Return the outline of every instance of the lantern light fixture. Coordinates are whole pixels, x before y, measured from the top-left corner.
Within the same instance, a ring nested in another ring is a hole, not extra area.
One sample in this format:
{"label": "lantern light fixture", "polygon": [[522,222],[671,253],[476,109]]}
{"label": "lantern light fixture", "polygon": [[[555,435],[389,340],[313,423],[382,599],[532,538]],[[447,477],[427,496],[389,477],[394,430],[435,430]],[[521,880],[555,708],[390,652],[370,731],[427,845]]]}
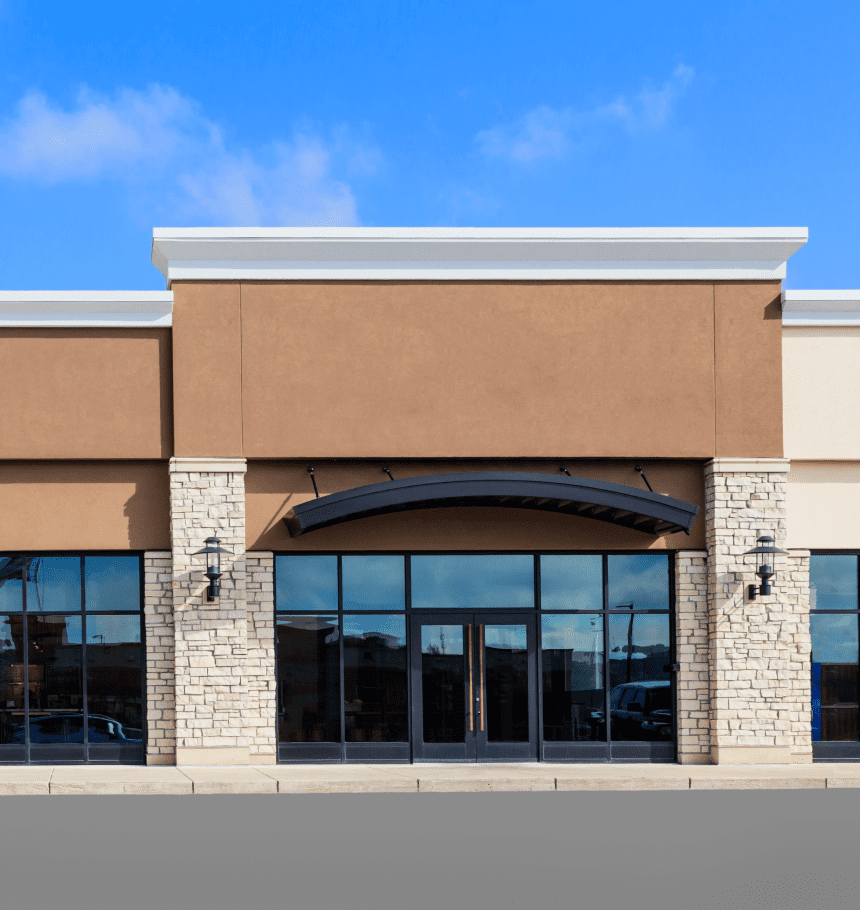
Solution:
{"label": "lantern light fixture", "polygon": [[222,576],[220,561],[220,554],[231,552],[220,547],[220,542],[216,535],[206,539],[204,548],[198,551],[194,555],[207,554],[207,567],[204,573],[210,582],[207,588],[207,602],[213,602],[220,594],[220,587],[219,580]]}
{"label": "lantern light fixture", "polygon": [[756,547],[743,555],[756,555],[756,573],[762,581],[760,585],[752,584],[748,585],[748,598],[753,601],[758,595],[767,596],[772,593],[771,580],[774,576],[774,556],[779,555],[787,555],[787,551],[774,547],[774,538],[768,534],[762,534],[757,537]]}

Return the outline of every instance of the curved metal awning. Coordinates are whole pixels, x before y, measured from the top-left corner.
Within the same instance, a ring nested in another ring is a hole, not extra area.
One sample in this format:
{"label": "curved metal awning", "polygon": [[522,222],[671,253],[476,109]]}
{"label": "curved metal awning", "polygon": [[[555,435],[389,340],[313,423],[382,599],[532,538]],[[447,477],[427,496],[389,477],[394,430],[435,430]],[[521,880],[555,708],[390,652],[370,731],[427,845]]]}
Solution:
{"label": "curved metal awning", "polygon": [[472,506],[533,509],[589,518],[637,530],[657,536],[680,532],[688,533],[699,510],[697,505],[633,487],[589,479],[536,473],[477,472],[413,477],[358,487],[298,504],[284,520],[292,537],[333,525],[371,516],[428,508]]}

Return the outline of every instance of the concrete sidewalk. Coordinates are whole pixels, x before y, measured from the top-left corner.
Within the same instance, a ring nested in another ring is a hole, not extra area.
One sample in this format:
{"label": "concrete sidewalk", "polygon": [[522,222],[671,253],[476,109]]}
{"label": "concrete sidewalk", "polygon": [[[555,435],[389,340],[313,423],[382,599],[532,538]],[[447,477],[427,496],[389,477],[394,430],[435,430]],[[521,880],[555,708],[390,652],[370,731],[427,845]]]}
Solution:
{"label": "concrete sidewalk", "polygon": [[151,766],[0,766],[0,795],[33,794],[164,794],[300,793],[538,791],[757,789],[821,789],[860,787],[860,763],[743,766],[719,765],[638,764],[592,765],[515,763],[507,764],[291,765],[272,765],[235,768]]}

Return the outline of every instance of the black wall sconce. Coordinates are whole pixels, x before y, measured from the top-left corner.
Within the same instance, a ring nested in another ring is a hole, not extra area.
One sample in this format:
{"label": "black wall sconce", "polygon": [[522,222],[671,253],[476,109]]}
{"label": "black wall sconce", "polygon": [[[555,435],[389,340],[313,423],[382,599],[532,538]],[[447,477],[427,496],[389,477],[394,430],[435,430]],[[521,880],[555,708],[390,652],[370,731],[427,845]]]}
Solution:
{"label": "black wall sconce", "polygon": [[774,547],[774,538],[766,533],[757,537],[756,547],[743,555],[756,555],[756,573],[761,579],[761,585],[752,584],[748,585],[748,598],[753,601],[758,595],[767,596],[772,593],[770,581],[774,574],[774,555],[784,555],[788,552]]}
{"label": "black wall sconce", "polygon": [[230,552],[220,547],[220,541],[215,535],[206,539],[204,548],[194,554],[207,554],[207,568],[205,574],[210,583],[207,588],[207,602],[213,602],[220,594],[219,580],[222,576],[220,561],[220,554]]}

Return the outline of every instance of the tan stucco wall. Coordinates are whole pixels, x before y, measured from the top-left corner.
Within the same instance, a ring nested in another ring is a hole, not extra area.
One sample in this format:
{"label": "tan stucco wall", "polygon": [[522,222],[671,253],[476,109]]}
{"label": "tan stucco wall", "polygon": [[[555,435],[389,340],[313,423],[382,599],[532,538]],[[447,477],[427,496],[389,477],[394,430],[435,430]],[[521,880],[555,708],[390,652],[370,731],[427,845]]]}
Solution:
{"label": "tan stucco wall", "polygon": [[860,523],[856,520],[860,510],[860,463],[820,463],[792,461],[787,484],[787,544],[788,548],[824,549],[860,548]]}
{"label": "tan stucco wall", "polygon": [[[481,508],[450,508],[423,510],[357,520],[291,538],[282,519],[295,504],[315,498],[306,462],[249,461],[245,477],[247,546],[249,550],[465,550],[667,549],[704,548],[704,499],[702,462],[644,462],[642,466],[655,491],[699,505],[700,511],[689,536],[681,533],[660,538],[595,520],[523,509]],[[484,470],[558,473],[558,462],[391,461],[386,462],[395,478]],[[388,480],[377,462],[316,462],[315,473],[321,495]],[[572,475],[645,488],[631,461],[583,461],[572,459],[563,462]]]}
{"label": "tan stucco wall", "polygon": [[785,455],[794,460],[825,460],[860,459],[860,327],[787,327],[783,329],[783,375]]}
{"label": "tan stucco wall", "polygon": [[[265,458],[468,458],[645,457],[782,456],[779,282],[572,282],[178,282],[174,282],[174,351],[176,447],[177,455]],[[754,382],[749,373],[750,350],[756,351]]]}
{"label": "tan stucco wall", "polygon": [[0,550],[129,549],[168,549],[170,545],[168,467],[166,462],[30,462],[0,461]]}
{"label": "tan stucco wall", "polygon": [[172,412],[170,382],[171,340],[170,329],[10,329],[0,329],[0,387],[3,391],[3,414],[0,435],[0,459],[168,458],[172,453]]}

